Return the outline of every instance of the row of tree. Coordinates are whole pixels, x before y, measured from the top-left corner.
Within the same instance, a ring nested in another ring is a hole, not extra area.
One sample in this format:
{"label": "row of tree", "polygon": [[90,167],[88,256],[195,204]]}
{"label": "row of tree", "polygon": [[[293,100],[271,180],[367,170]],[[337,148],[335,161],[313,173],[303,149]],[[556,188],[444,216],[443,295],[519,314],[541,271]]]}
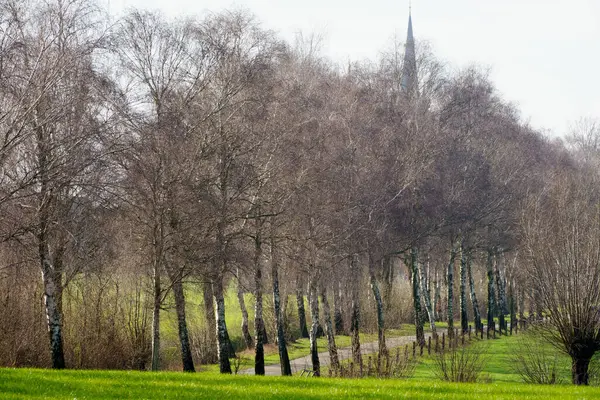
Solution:
{"label": "row of tree", "polygon": [[[505,314],[513,324],[529,304],[529,315],[547,314],[574,362],[573,382],[587,384],[587,365],[600,344],[597,316],[598,277],[597,148],[598,128],[574,136],[571,148],[548,140],[521,121],[515,108],[503,101],[485,74],[473,68],[450,74],[425,45],[418,50],[415,94],[402,87],[403,47],[395,43],[376,63],[353,63],[340,68],[319,55],[316,37],[300,38],[294,46],[283,42],[242,11],[209,14],[203,19],[168,21],[155,12],[133,11],[115,23],[90,0],[1,0],[0,41],[0,284],[3,288],[2,318],[0,341],[4,364],[46,365],[44,356],[33,356],[40,340],[41,295],[53,366],[160,368],[162,311],[171,301],[175,311],[183,371],[193,371],[197,340],[206,345],[206,362],[215,354],[222,372],[230,373],[234,351],[226,322],[226,293],[232,279],[237,282],[244,341],[255,349],[255,373],[264,373],[264,345],[271,329],[265,325],[264,295],[271,294],[282,374],[291,374],[286,347],[288,294],[296,294],[300,335],[309,335],[314,373],[320,374],[316,338],[322,330],[327,337],[333,369],[338,362],[334,333],[350,332],[354,362],[360,362],[361,311],[366,287],[374,300],[380,353],[385,354],[386,317],[395,307],[394,288],[406,273],[410,280],[412,311],[419,341],[424,342],[424,322],[436,333],[435,322],[445,318],[452,336],[456,314],[465,332],[472,317],[477,328],[483,329],[481,309],[487,309],[488,328],[506,327]],[[201,289],[207,337],[191,337],[186,296]],[[249,287],[255,302],[252,338],[244,296]],[[102,365],[97,356],[109,346],[113,359]],[[80,329],[85,339],[64,342]],[[305,295],[308,299],[311,327],[306,324]],[[487,288],[487,300],[476,297]]]}

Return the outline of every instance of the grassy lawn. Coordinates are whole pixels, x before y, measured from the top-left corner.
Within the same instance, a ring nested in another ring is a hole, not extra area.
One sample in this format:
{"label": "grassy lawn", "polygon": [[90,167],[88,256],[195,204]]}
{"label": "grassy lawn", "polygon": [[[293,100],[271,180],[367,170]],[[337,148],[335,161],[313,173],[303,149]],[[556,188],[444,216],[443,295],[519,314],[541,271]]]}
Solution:
{"label": "grassy lawn", "polygon": [[[484,380],[490,380],[496,383],[522,383],[521,377],[514,371],[513,364],[513,354],[521,343],[522,344],[539,348],[544,348],[557,355],[557,362],[558,376],[561,383],[570,383],[570,358],[564,354],[559,352],[547,343],[542,342],[537,338],[533,338],[522,334],[510,336],[500,336],[496,339],[473,340],[472,345],[484,347],[485,353],[485,364],[482,375]],[[415,371],[414,379],[426,380],[427,379],[435,379],[435,364],[433,356],[424,357],[420,359]]]}
{"label": "grassy lawn", "polygon": [[517,384],[507,384],[503,382],[495,382],[487,384],[450,384],[432,380],[416,379],[406,380],[302,378],[235,376],[223,376],[213,373],[188,374],[169,372],[160,373],[107,371],[58,371],[27,369],[0,369],[0,398],[7,399],[207,399],[211,398],[228,399],[259,399],[282,398],[290,399],[349,398],[380,398],[445,399],[479,398],[506,399],[546,399],[551,398],[574,399],[591,399],[600,397],[600,388],[590,387],[576,387],[564,385],[548,386]]}
{"label": "grassy lawn", "polygon": [[[391,379],[333,379],[327,378],[224,376],[211,371],[194,374],[171,372],[156,373],[127,371],[60,371],[33,369],[0,369],[0,399],[201,399],[205,398],[236,399],[259,399],[282,398],[288,399],[377,398],[443,399],[546,399],[550,398],[571,399],[591,399],[600,398],[600,387],[576,387],[568,384],[560,385],[530,385],[522,383],[511,367],[511,355],[520,340],[528,340],[531,346],[546,346],[521,334],[494,340],[484,340],[473,345],[485,346],[487,357],[483,382],[475,384],[458,384],[442,382],[435,377],[432,357],[421,357],[413,377],[405,380]],[[558,361],[562,382],[569,382],[569,358],[561,354]],[[298,342],[291,354],[306,354],[308,345],[306,339]],[[266,359],[277,362],[277,356],[271,354]],[[319,345],[325,351],[325,340],[320,340]],[[340,337],[339,344],[345,344],[346,338]],[[364,335],[363,340],[371,339],[370,335]]]}

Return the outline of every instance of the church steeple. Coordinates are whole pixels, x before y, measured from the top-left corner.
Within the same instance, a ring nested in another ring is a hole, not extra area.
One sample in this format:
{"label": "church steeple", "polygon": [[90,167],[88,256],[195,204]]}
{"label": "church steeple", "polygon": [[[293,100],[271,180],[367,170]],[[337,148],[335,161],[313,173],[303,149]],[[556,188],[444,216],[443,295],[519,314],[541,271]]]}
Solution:
{"label": "church steeple", "polygon": [[411,5],[409,5],[409,16],[407,37],[405,47],[405,51],[401,81],[401,88],[404,93],[411,97],[417,95],[418,88],[417,81],[417,73],[416,58],[414,37],[413,34]]}

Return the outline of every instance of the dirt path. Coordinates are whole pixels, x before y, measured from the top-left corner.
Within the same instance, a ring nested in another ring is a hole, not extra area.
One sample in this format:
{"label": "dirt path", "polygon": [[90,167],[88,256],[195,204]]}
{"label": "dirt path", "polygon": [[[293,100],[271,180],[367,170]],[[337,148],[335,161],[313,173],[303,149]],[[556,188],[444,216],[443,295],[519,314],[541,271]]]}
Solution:
{"label": "dirt path", "polygon": [[[305,369],[312,369],[311,357],[310,355],[299,358],[290,361],[292,372],[294,374]],[[404,336],[386,339],[386,344],[389,349],[402,346],[412,343],[417,338],[414,336]],[[378,342],[370,342],[368,343],[361,343],[361,353],[363,356],[378,352]],[[281,375],[281,368],[279,364],[265,366],[265,375],[270,376],[277,376]],[[338,348],[338,356],[341,361],[352,357],[351,347],[346,347],[342,348]],[[330,364],[329,352],[322,352],[318,354],[321,366],[326,366]],[[238,373],[243,374],[254,375],[254,368],[242,370]],[[427,340],[429,335],[425,335]]]}

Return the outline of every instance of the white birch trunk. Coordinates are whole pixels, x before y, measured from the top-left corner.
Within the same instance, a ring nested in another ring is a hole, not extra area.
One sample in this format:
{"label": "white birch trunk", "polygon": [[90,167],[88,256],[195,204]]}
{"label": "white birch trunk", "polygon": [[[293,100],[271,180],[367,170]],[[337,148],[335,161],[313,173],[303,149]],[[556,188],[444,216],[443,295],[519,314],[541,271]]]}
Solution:
{"label": "white birch trunk", "polygon": [[324,316],[325,324],[325,329],[328,341],[328,350],[330,358],[330,368],[335,372],[339,371],[339,367],[340,367],[337,349],[336,345],[330,308],[325,287],[324,285],[321,292],[321,296],[323,307]]}

